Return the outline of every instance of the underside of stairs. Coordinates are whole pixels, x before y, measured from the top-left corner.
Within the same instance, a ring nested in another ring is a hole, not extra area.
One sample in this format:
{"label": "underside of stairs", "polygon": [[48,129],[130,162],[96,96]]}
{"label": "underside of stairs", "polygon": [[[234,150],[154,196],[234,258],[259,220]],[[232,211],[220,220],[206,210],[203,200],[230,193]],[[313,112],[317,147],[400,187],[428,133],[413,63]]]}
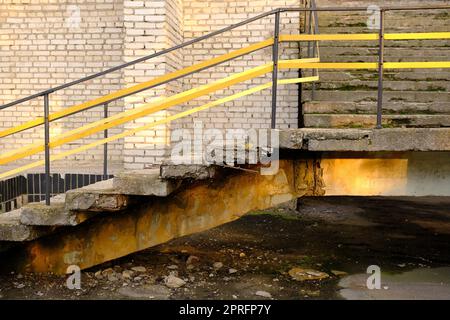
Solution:
{"label": "underside of stairs", "polygon": [[[374,128],[376,124],[378,74],[377,70],[319,70],[320,81],[315,84],[314,99],[312,99],[311,84],[303,84],[303,119],[305,127],[318,128]],[[383,115],[382,126],[386,128],[399,127],[450,127],[450,69],[399,69],[397,70],[385,70],[383,78]],[[423,61],[447,61],[450,55],[450,40],[385,40],[384,60],[390,62]],[[385,32],[441,32],[450,30],[450,21],[448,12],[430,10],[428,11],[399,11],[387,12],[385,18]],[[378,62],[378,41],[320,41],[319,46],[320,58],[321,62]],[[318,12],[319,30],[320,34],[349,33],[378,33],[377,29],[367,29],[367,13]],[[436,1],[409,1],[408,5],[416,5],[436,4]],[[353,5],[373,5],[372,1],[353,1]],[[330,6],[330,1],[317,0],[317,6]],[[307,46],[302,47],[302,57],[307,56]],[[387,1],[382,5],[391,5],[394,1]],[[402,5],[402,1],[393,5]],[[447,4],[446,0],[441,4]]]}

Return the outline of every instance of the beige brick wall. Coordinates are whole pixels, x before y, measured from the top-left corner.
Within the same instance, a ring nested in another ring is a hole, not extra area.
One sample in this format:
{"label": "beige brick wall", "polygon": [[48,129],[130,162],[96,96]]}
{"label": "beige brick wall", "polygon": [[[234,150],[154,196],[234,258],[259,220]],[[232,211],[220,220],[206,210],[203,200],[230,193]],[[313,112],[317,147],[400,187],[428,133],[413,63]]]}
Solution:
{"label": "beige brick wall", "polygon": [[[184,41],[197,37],[278,7],[294,6],[298,7],[303,2],[299,0],[258,0],[254,1],[218,0],[201,1],[197,0],[184,0]],[[270,128],[271,98],[271,88],[195,115],[195,120],[200,120],[204,122],[206,128]],[[185,64],[190,65],[201,60],[211,58],[228,52],[272,37],[274,32],[274,17],[268,17],[194,45],[186,50],[190,53],[185,55]],[[244,71],[271,61],[272,57],[272,48],[266,48],[251,54],[198,73],[186,79],[184,83],[185,89],[222,78],[233,73]],[[298,95],[298,85],[293,85],[279,87],[278,95],[277,126],[280,128],[297,127]],[[199,105],[213,99],[217,99],[257,85],[271,81],[271,74],[230,88],[192,102],[189,106]],[[282,13],[280,33],[298,33],[299,25],[299,13]],[[283,44],[280,48],[280,58],[298,58],[298,49],[297,44]],[[298,76],[298,71],[280,71],[279,78],[294,78]],[[192,122],[192,118],[185,121],[185,126],[189,127]]]}
{"label": "beige brick wall", "polygon": [[[73,1],[42,0],[38,1],[26,0],[0,0],[0,105],[57,85],[62,84],[119,64],[123,61],[123,0],[95,0]],[[121,88],[124,84],[122,72],[118,72],[55,93],[50,96],[50,110],[54,112]],[[42,98],[0,111],[0,131],[43,115],[43,102]],[[103,107],[97,107],[51,124],[51,135],[54,136],[103,117]],[[6,151],[31,143],[41,142],[43,138],[43,126],[0,139],[0,148]],[[96,161],[102,159],[102,147],[69,158]],[[111,159],[119,161],[122,159],[122,142],[118,141],[109,145]],[[95,139],[103,134],[74,142],[62,148],[68,149]],[[123,110],[122,101],[110,104],[111,114]],[[32,159],[43,158],[41,153]],[[121,132],[119,128],[110,132]],[[51,151],[57,153],[60,149]]]}

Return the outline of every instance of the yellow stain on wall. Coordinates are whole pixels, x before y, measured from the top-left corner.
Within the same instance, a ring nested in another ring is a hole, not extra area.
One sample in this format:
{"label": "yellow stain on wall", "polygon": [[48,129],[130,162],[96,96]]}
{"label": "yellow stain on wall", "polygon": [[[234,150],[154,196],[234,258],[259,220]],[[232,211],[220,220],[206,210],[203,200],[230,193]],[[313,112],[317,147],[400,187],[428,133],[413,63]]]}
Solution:
{"label": "yellow stain on wall", "polygon": [[408,180],[408,159],[398,158],[359,159],[355,158],[331,159],[325,158],[321,160],[321,166],[323,170],[323,178],[325,185],[326,195],[356,195],[361,196],[390,195],[392,196],[405,194]]}

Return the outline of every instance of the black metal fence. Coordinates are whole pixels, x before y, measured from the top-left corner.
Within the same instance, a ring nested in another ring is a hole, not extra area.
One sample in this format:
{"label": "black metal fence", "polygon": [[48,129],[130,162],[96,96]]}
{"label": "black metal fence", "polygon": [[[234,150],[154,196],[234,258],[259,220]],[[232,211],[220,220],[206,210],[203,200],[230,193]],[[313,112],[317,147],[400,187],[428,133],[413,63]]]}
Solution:
{"label": "black metal fence", "polygon": [[[0,213],[10,211],[19,208],[24,204],[31,202],[37,202],[45,200],[45,195],[47,188],[46,178],[44,173],[37,173],[33,174],[28,174],[25,176],[18,176],[0,182]],[[112,178],[114,176],[110,175],[105,177],[103,174],[72,174],[68,173],[63,175],[59,174],[54,174],[50,175],[50,183],[49,188],[51,196],[58,194],[64,193],[69,190],[83,187],[103,180]]]}

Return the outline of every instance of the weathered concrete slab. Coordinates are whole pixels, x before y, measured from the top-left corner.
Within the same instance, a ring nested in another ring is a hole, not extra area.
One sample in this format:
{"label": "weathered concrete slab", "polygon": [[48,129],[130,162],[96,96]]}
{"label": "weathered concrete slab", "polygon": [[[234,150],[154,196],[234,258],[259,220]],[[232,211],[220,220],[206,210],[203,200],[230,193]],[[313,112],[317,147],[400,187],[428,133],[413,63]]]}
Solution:
{"label": "weathered concrete slab", "polygon": [[122,172],[116,175],[113,180],[113,186],[115,191],[121,194],[126,195],[157,196],[166,197],[179,187],[180,183],[176,181],[169,181],[160,178],[160,169],[156,168],[157,169],[148,169],[129,171]]}
{"label": "weathered concrete slab", "polygon": [[128,196],[113,188],[113,179],[102,181],[79,189],[71,190],[66,193],[65,204],[65,210],[70,211],[74,211],[113,212],[122,210],[128,206],[129,202],[129,198]]}
{"label": "weathered concrete slab", "polygon": [[28,241],[36,239],[40,237],[49,233],[55,229],[51,228],[31,226],[22,225],[20,221],[21,212],[21,208],[7,213],[0,214],[0,241],[12,241],[16,242],[23,241]]}
{"label": "weathered concrete slab", "polygon": [[163,164],[160,168],[160,177],[163,179],[185,179],[202,180],[214,178],[218,173],[220,167],[209,165],[191,165],[183,164],[179,165],[169,164]]}
{"label": "weathered concrete slab", "polygon": [[450,128],[394,128],[372,129],[327,129],[304,128],[300,129],[292,129],[280,130],[280,149],[293,149],[313,151],[450,151]]}
{"label": "weathered concrete slab", "polygon": [[91,217],[94,213],[69,211],[65,209],[65,193],[51,198],[51,206],[46,206],[44,202],[36,203],[31,203],[21,208],[22,212],[21,213],[20,222],[25,225],[34,226],[74,226],[79,224]]}

